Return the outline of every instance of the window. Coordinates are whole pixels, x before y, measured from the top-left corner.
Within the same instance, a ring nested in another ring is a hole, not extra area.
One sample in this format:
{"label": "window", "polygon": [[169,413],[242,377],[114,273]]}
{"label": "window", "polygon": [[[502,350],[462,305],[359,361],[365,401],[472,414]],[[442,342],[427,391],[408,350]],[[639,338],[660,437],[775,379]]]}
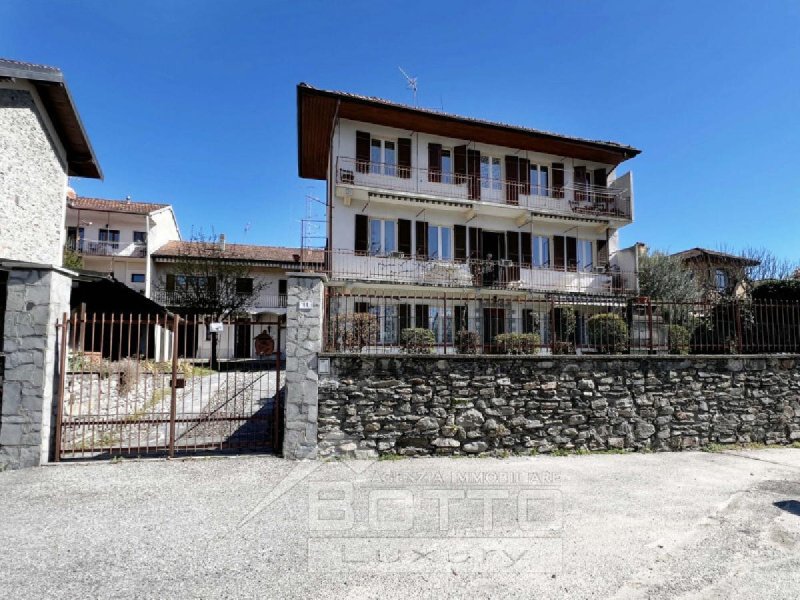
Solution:
{"label": "window", "polygon": [[145,274],[137,273],[132,273],[130,279],[131,283],[134,283],[141,284],[145,283]]}
{"label": "window", "polygon": [[481,184],[483,188],[490,188],[496,190],[502,189],[501,172],[501,162],[500,158],[481,155],[480,160],[480,170]]}
{"label": "window", "polygon": [[547,166],[532,164],[530,166],[530,177],[531,195],[545,196],[549,196],[549,169]]}
{"label": "window", "polygon": [[253,293],[253,278],[249,277],[241,277],[236,279],[236,293],[239,295],[249,295]]}
{"label": "window", "polygon": [[137,244],[146,244],[147,240],[147,233],[142,231],[133,231],[133,242]]}
{"label": "window", "polygon": [[452,151],[449,149],[441,149],[441,182],[449,184],[453,183],[453,160]]}
{"label": "window", "polygon": [[377,342],[383,344],[393,344],[398,342],[398,334],[397,330],[398,316],[398,307],[394,305],[383,305],[381,306],[371,306],[367,308],[367,312],[378,318],[378,338]]}
{"label": "window", "polygon": [[448,260],[452,259],[452,229],[448,227],[436,226],[428,225],[428,258],[433,259],[439,259]]}
{"label": "window", "polygon": [[593,262],[592,242],[588,240],[579,240],[577,242],[577,265],[578,271],[590,271],[593,266]]}
{"label": "window", "polygon": [[119,230],[101,229],[99,231],[99,241],[106,243],[102,245],[104,245],[115,250],[119,248],[120,232]]}
{"label": "window", "polygon": [[454,327],[453,318],[453,308],[448,308],[446,312],[444,309],[436,307],[429,307],[428,321],[430,330],[434,332],[436,343],[443,344],[446,340],[448,344],[453,344],[453,331]]}
{"label": "window", "polygon": [[546,268],[550,267],[550,241],[548,237],[542,236],[534,236],[532,239],[532,249],[533,267]]}
{"label": "window", "polygon": [[717,290],[722,291],[727,291],[729,284],[729,278],[728,274],[725,270],[721,269],[715,269],[715,282]]}
{"label": "window", "polygon": [[396,251],[396,225],[394,221],[378,219],[370,219],[370,240],[369,253],[372,255],[382,255],[391,253]]}
{"label": "window", "polygon": [[376,138],[372,138],[370,144],[370,160],[371,164],[370,169],[371,173],[395,176],[396,172],[397,157],[396,154],[396,142],[388,140],[384,140]]}
{"label": "window", "polygon": [[79,252],[83,251],[83,243],[85,231],[83,227],[67,227],[67,247],[72,250],[75,250]]}

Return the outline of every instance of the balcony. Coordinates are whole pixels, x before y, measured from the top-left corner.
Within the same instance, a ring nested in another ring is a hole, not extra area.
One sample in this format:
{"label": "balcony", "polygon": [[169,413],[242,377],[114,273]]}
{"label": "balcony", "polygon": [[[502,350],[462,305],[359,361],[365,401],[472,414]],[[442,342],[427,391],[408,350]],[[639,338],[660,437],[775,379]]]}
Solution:
{"label": "balcony", "polygon": [[386,256],[363,255],[341,250],[328,252],[327,271],[331,281],[350,281],[374,283],[461,288],[471,287],[500,290],[557,293],[622,294],[634,294],[636,289],[636,278],[634,273],[624,273],[611,267],[578,269],[574,264],[565,270],[537,267],[505,260],[479,260],[471,259],[466,261],[438,260],[429,260],[405,257],[396,253]]}
{"label": "balcony", "polygon": [[575,218],[596,218],[631,222],[632,218],[632,195],[630,174],[625,175],[612,182],[608,187],[572,184],[558,187],[546,187],[505,180],[481,178],[477,175],[463,175],[412,167],[401,167],[391,164],[365,162],[339,156],[335,176],[336,184],[424,197],[485,203],[520,208],[536,213]]}
{"label": "balcony", "polygon": [[122,257],[133,258],[145,258],[147,254],[147,248],[145,243],[131,243],[125,244],[117,241],[93,240],[67,238],[66,248],[81,255],[88,256]]}

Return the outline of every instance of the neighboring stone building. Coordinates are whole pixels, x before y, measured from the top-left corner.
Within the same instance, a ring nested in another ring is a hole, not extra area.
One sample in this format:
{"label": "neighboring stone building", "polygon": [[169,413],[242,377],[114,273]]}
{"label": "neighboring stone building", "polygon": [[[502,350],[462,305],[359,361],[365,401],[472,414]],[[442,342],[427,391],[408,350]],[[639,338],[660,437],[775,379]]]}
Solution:
{"label": "neighboring stone building", "polygon": [[671,255],[681,259],[686,267],[691,270],[696,281],[705,295],[718,295],[739,297],[747,292],[747,268],[759,265],[759,261],[752,259],[723,252],[697,247]]}
{"label": "neighboring stone building", "polygon": [[54,411],[55,366],[57,362],[56,321],[69,307],[71,273],[62,269],[63,228],[68,176],[101,178],[101,172],[61,71],[55,68],[0,59],[0,199],[4,216],[0,222],[0,309],[3,345],[0,359],[2,386],[0,430],[0,469],[33,466],[47,461],[50,453],[50,426]]}

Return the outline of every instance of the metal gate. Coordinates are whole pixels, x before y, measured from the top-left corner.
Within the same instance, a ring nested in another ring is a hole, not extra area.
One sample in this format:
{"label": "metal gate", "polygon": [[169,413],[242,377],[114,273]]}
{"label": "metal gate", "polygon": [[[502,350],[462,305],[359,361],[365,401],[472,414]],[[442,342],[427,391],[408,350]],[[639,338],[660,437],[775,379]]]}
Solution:
{"label": "metal gate", "polygon": [[232,318],[221,321],[201,316],[92,314],[65,314],[57,326],[60,339],[58,399],[55,434],[55,459],[128,457],[212,452],[275,451],[281,447],[283,430],[281,349],[283,324],[279,318],[268,320]]}

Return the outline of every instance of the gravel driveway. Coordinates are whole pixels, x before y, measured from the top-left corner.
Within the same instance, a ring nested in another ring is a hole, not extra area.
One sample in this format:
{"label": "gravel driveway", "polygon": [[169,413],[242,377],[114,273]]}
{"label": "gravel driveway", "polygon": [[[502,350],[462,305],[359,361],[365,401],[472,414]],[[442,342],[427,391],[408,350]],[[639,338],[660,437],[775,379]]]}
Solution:
{"label": "gravel driveway", "polygon": [[[412,459],[374,462],[292,463],[273,457],[250,457],[109,462],[49,466],[31,470],[0,473],[0,547],[5,555],[0,570],[0,597],[235,598],[439,598],[443,597],[594,598],[800,598],[800,449],[776,450],[487,459]],[[450,500],[449,521],[442,527],[441,505],[429,499],[445,489],[450,495],[485,498],[487,490],[529,491],[538,498],[541,521],[532,531],[522,531],[505,499],[494,500],[494,512],[486,522],[486,505]],[[412,498],[413,530],[384,528],[399,512],[389,511],[374,522],[366,499],[389,490]],[[377,535],[379,553],[346,560],[336,553],[343,542],[359,544]],[[422,557],[418,525],[438,549],[439,562]],[[474,562],[471,551],[481,545],[496,548],[492,564]],[[310,517],[350,518],[351,527],[335,533],[331,524]],[[311,499],[321,498],[344,510],[323,512]],[[530,549],[534,561],[515,563],[518,548]],[[402,553],[414,553],[411,562],[400,561]]]}

